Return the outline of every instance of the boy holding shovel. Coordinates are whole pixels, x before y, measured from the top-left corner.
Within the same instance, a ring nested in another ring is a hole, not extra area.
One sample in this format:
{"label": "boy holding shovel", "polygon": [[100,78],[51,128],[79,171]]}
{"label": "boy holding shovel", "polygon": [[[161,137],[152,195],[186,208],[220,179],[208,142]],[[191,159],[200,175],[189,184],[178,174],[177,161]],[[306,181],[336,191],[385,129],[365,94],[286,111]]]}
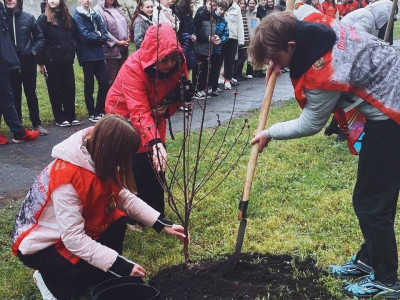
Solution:
{"label": "boy holding shovel", "polygon": [[368,34],[342,24],[338,21],[322,14],[314,13],[307,17],[305,22],[299,22],[291,12],[274,13],[265,18],[256,30],[249,49],[254,64],[259,65],[269,62],[269,72],[276,71],[283,67],[290,67],[290,74],[295,91],[295,95],[303,110],[298,119],[275,124],[268,129],[257,134],[251,143],[258,143],[261,152],[272,139],[280,140],[296,138],[313,135],[322,130],[332,112],[348,136],[348,144],[352,153],[359,153],[358,175],[353,195],[353,204],[365,242],[361,245],[360,250],[349,262],[339,266],[330,266],[330,273],[343,278],[358,278],[355,282],[346,284],[343,291],[348,295],[362,298],[380,295],[391,298],[400,298],[400,283],[397,276],[398,258],[394,228],[394,221],[400,186],[400,79],[399,75],[400,59],[398,52],[382,41]]}

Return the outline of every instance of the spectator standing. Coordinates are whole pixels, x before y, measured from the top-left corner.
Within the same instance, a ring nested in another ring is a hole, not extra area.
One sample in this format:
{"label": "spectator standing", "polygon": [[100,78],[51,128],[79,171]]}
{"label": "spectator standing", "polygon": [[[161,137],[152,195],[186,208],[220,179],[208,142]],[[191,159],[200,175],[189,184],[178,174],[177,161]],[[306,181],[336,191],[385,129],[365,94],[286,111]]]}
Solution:
{"label": "spectator standing", "polygon": [[261,21],[261,20],[275,9],[275,4],[273,0],[260,0],[257,9],[256,17]]}
{"label": "spectator standing", "polygon": [[[180,45],[176,43],[176,33],[169,24],[163,23],[158,26],[152,25],[147,31],[144,40],[140,49],[132,54],[122,67],[108,93],[106,103],[106,114],[116,114],[128,117],[132,125],[137,128],[141,136],[140,148],[133,158],[132,165],[138,196],[164,216],[165,205],[164,200],[164,192],[161,180],[166,169],[167,153],[165,146],[166,140],[166,119],[173,115],[182,104],[181,100],[181,86],[178,81],[187,75],[187,71]],[[161,104],[164,99],[170,99],[166,105]],[[190,94],[189,100],[194,95]]]}
{"label": "spectator standing", "polygon": [[226,19],[228,23],[229,31],[229,38],[227,42],[223,45],[222,49],[222,53],[224,61],[224,73],[225,81],[224,86],[226,90],[231,90],[231,81],[233,77],[235,57],[237,52],[238,46],[244,46],[244,30],[243,21],[240,8],[236,2],[232,0],[228,0],[228,9],[225,15]]}
{"label": "spectator standing", "polygon": [[196,66],[197,62],[195,51],[195,44],[197,39],[194,24],[193,16],[194,0],[179,0],[176,9],[176,14],[180,21],[180,24],[178,32],[179,41],[182,47],[186,59],[187,69],[192,70]]}
{"label": "spectator standing", "polygon": [[250,38],[247,20],[246,13],[246,1],[244,0],[240,0],[239,2],[239,6],[241,10],[242,20],[243,20],[244,36],[244,45],[240,45],[238,48],[238,58],[235,63],[235,67],[233,76],[236,80],[241,81],[249,79],[243,75],[242,73],[244,64],[246,61],[248,56],[247,53],[247,48],[249,44],[250,40]]}
{"label": "spectator standing", "polygon": [[223,60],[222,55],[222,47],[224,43],[228,40],[229,36],[229,32],[228,25],[224,17],[224,12],[228,9],[228,5],[227,1],[223,0],[219,0],[217,3],[217,7],[214,13],[214,17],[216,21],[214,35],[212,39],[213,43],[213,52],[211,56],[210,79],[210,83],[212,90],[212,96],[219,96],[219,92],[223,91],[219,87],[218,82],[218,78],[221,68]]}
{"label": "spectator standing", "polygon": [[153,24],[152,20],[153,10],[153,0],[140,0],[135,10],[134,15],[131,21],[130,30],[130,35],[131,39],[134,43],[137,51],[141,47],[145,34],[149,26]]}
{"label": "spectator standing", "polygon": [[336,14],[338,9],[337,10],[336,0],[326,0],[322,3],[323,13],[331,17],[332,18],[336,18]]}
{"label": "spectator standing", "polygon": [[193,70],[192,79],[197,91],[195,98],[199,100],[205,98],[207,93],[207,98],[211,98],[211,91],[205,91],[208,71],[208,60],[213,50],[213,45],[209,46],[210,42],[213,44],[218,43],[219,38],[215,38],[215,16],[214,11],[216,7],[217,0],[208,0],[205,6],[203,6],[198,9],[194,18],[194,22],[197,40],[195,46],[196,55],[198,63],[197,65]]}
{"label": "spectator standing", "polygon": [[9,18],[9,26],[14,43],[17,50],[17,54],[21,65],[21,69],[12,71],[11,83],[13,91],[15,107],[20,121],[22,121],[22,86],[23,86],[29,112],[29,115],[33,128],[38,131],[40,135],[48,135],[47,130],[43,127],[40,119],[38,99],[36,93],[37,68],[36,59],[37,53],[42,49],[44,42],[44,38],[42,32],[33,15],[23,11],[23,0],[6,0],[7,13]]}
{"label": "spectator standing", "polygon": [[[20,63],[11,39],[10,31],[7,22],[6,12],[2,2],[0,2],[0,74],[1,78],[0,83],[0,114],[3,114],[6,123],[13,135],[13,143],[21,143],[35,140],[39,135],[39,131],[29,131],[24,128],[19,119],[14,105],[13,94],[11,84],[11,73],[20,68]],[[8,144],[9,140],[4,135],[0,133],[0,145]]]}
{"label": "spectator standing", "polygon": [[179,29],[179,24],[180,22],[177,16],[176,16],[170,6],[176,2],[172,2],[169,0],[160,0],[159,4],[161,9],[159,10],[157,9],[153,11],[153,17],[152,19],[154,24],[168,23],[174,30],[178,31]]}
{"label": "spectator standing", "polygon": [[39,52],[37,61],[40,67],[40,71],[45,77],[50,101],[55,122],[57,126],[64,127],[80,125],[80,121],[76,120],[75,111],[75,79],[73,66],[75,55],[77,48],[77,31],[75,23],[64,0],[48,0],[45,9],[45,13],[38,17],[38,24],[43,33],[45,41],[43,49]]}
{"label": "spectator standing", "polygon": [[318,1],[320,0],[311,0],[311,5],[315,8],[322,13],[323,13],[323,8],[320,2]]}
{"label": "spectator standing", "polygon": [[[91,7],[92,0],[79,0],[81,5],[76,8],[73,17],[77,25],[78,39],[78,50],[77,52],[78,60],[83,69],[84,77],[84,94],[86,107],[89,115],[89,121],[96,123],[104,116],[104,105],[109,86],[104,51],[102,47],[107,41],[108,37],[106,28],[101,18]],[[96,77],[98,84],[97,101],[95,107],[93,98],[94,88],[94,77]]]}
{"label": "spectator standing", "polygon": [[281,11],[285,11],[286,9],[286,0],[280,0],[278,5],[276,5],[276,10]]}
{"label": "spectator standing", "polygon": [[[246,15],[249,32],[250,40],[253,37],[255,29],[260,21],[257,17],[257,11],[256,7],[257,5],[257,1],[255,0],[248,0],[247,5],[246,11]],[[248,78],[252,78],[253,76],[253,67],[251,63],[251,58],[252,57],[248,56],[246,74]]]}
{"label": "spectator standing", "polygon": [[89,286],[98,284],[108,279],[124,276],[132,276],[145,277],[146,271],[142,266],[127,259],[122,256],[122,249],[126,228],[126,215],[137,219],[159,232],[164,229],[167,233],[177,236],[181,241],[185,237],[183,227],[162,218],[160,214],[134,195],[134,182],[130,163],[140,144],[140,134],[123,118],[114,115],[107,116],[94,126],[79,131],[53,148],[52,155],[55,159],[40,174],[27,195],[16,216],[12,238],[12,251],[25,265],[36,270],[33,276],[44,300],[79,298]]}
{"label": "spectator standing", "polygon": [[110,86],[111,85],[123,63],[124,63],[128,56],[128,49],[130,42],[128,24],[125,16],[120,8],[120,5],[117,0],[98,0],[98,4],[94,7],[94,11],[99,14],[107,30],[107,37],[108,35],[107,43],[103,45],[106,61],[106,65],[108,76]]}

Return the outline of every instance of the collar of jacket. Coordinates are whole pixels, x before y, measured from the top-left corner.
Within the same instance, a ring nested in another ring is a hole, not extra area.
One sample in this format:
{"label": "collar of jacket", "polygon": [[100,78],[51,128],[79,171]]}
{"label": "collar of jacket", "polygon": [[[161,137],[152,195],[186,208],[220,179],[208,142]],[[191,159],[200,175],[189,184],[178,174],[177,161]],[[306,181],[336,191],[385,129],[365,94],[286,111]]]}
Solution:
{"label": "collar of jacket", "polygon": [[152,16],[150,16],[146,15],[142,10],[139,14],[140,17],[151,24],[153,24],[152,20]]}
{"label": "collar of jacket", "polygon": [[291,60],[290,67],[290,77],[294,79],[300,78],[315,62],[330,50],[331,50],[336,40],[336,34],[331,28],[323,24],[299,21],[295,32],[295,51]]}
{"label": "collar of jacket", "polygon": [[89,8],[89,11],[85,10],[82,6],[78,6],[76,9],[78,13],[82,14],[83,15],[84,15],[90,19],[92,18],[92,17],[95,12],[92,8]]}

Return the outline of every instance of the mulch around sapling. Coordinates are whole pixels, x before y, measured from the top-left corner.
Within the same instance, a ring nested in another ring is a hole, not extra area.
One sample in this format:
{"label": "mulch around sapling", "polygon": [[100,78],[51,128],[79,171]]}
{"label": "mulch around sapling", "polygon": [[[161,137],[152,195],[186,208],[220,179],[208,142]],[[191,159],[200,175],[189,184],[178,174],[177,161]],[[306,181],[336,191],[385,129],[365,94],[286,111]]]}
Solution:
{"label": "mulch around sapling", "polygon": [[303,260],[287,255],[278,255],[254,253],[242,253],[234,269],[232,270],[233,261],[231,256],[214,261],[203,262],[194,264],[189,268],[184,264],[163,270],[149,280],[149,284],[160,290],[163,299],[257,299],[257,297],[267,299],[336,299],[327,290],[319,280],[324,275],[328,273],[317,267],[314,259],[308,258]]}

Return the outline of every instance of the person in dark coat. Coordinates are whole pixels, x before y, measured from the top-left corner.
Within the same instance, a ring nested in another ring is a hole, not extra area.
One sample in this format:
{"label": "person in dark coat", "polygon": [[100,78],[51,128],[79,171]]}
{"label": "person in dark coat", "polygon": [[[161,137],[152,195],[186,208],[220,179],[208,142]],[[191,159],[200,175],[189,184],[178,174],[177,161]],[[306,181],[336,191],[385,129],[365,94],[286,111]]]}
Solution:
{"label": "person in dark coat", "polygon": [[23,0],[9,0],[4,3],[6,3],[10,32],[17,51],[17,54],[21,64],[21,70],[13,70],[11,81],[13,91],[15,107],[20,121],[22,121],[22,86],[23,86],[29,112],[29,116],[33,127],[39,131],[40,135],[46,135],[49,133],[42,126],[39,114],[39,105],[36,93],[37,70],[36,61],[36,56],[43,46],[44,42],[44,38],[42,32],[37,24],[35,17],[27,12],[23,11]]}
{"label": "person in dark coat", "polygon": [[40,67],[40,72],[45,76],[52,110],[56,125],[62,127],[67,127],[73,125],[80,125],[80,121],[76,120],[75,111],[75,81],[73,65],[77,46],[77,31],[75,23],[69,12],[64,0],[59,0],[59,2],[55,1],[50,1],[46,6],[45,13],[38,17],[38,25],[42,30],[45,40],[43,49],[38,53],[37,60]]}
{"label": "person in dark coat", "polygon": [[[107,42],[108,37],[107,30],[100,16],[90,7],[92,0],[80,0],[81,6],[77,7],[73,16],[77,26],[78,38],[78,49],[77,53],[79,64],[82,66],[84,75],[84,88],[85,102],[89,117],[89,121],[96,123],[104,116],[104,105],[109,87],[109,81],[105,61],[105,54],[102,46]],[[97,102],[95,107],[93,95],[94,90],[94,77],[96,77],[98,83]]]}
{"label": "person in dark coat", "polygon": [[[13,142],[20,143],[33,140],[37,138],[40,133],[37,131],[29,131],[24,128],[19,119],[14,105],[12,88],[11,87],[11,72],[20,68],[20,63],[10,36],[10,31],[7,22],[7,18],[3,3],[0,2],[0,78],[1,76],[0,85],[0,114],[2,114],[7,125],[14,136]],[[0,133],[0,145],[8,144],[9,142],[8,138]]]}

